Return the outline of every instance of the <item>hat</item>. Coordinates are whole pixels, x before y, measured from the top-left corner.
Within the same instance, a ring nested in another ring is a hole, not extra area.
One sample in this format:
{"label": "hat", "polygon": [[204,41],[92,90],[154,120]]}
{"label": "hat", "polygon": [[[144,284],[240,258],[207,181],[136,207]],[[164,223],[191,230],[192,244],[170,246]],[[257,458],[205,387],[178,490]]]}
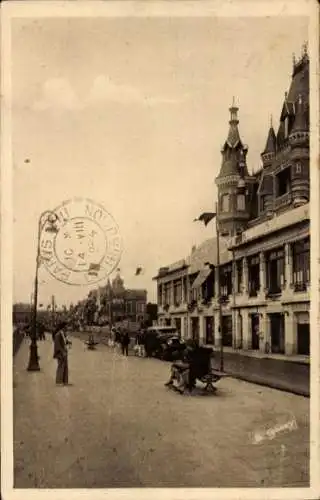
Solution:
{"label": "hat", "polygon": [[66,328],[67,324],[68,323],[64,321],[60,321],[62,322],[59,322],[56,328],[55,333],[57,333],[62,330]]}

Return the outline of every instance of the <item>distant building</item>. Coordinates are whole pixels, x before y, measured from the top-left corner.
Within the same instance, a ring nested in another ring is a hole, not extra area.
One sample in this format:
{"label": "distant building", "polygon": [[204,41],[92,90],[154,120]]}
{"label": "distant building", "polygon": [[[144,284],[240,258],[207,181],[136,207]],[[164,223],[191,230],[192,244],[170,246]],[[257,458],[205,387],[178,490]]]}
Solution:
{"label": "distant building", "polygon": [[252,175],[248,171],[246,159],[248,148],[241,140],[238,127],[238,108],[233,104],[230,110],[229,132],[222,150],[222,165],[216,181],[218,189],[217,219],[220,235],[220,290],[218,289],[217,252],[216,238],[208,240],[197,248],[184,260],[160,269],[156,277],[158,291],[159,321],[166,324],[175,322],[183,337],[198,337],[202,343],[220,345],[222,336],[219,328],[219,299],[222,304],[222,335],[224,345],[238,349],[253,350],[290,355],[294,354],[309,355],[310,323],[309,317],[310,295],[309,147],[309,59],[306,46],[301,57],[293,62],[292,78],[289,90],[285,95],[277,132],[271,122],[264,150],[261,155],[262,165]]}
{"label": "distant building", "polygon": [[15,303],[17,304],[13,304],[12,315],[13,313],[13,324],[24,323],[30,323],[31,319],[31,305],[26,303]]}
{"label": "distant building", "polygon": [[100,318],[103,317],[105,322],[112,324],[114,324],[125,321],[138,325],[145,322],[146,318],[147,291],[142,289],[126,289],[123,280],[118,272],[112,283],[108,280],[107,285],[96,290],[90,293],[95,297],[95,299],[98,305],[98,314]]}

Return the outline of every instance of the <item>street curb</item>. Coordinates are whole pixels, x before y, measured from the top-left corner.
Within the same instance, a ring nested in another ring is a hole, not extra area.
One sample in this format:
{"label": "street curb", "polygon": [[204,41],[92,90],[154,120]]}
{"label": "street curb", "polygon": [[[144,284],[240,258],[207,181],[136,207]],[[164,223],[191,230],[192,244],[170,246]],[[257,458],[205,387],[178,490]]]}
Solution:
{"label": "street curb", "polygon": [[[303,365],[310,366],[310,360],[308,361],[304,359],[290,359],[290,357],[285,358],[281,359],[274,357],[271,355],[266,355],[256,356],[249,353],[248,352],[238,351],[234,350],[236,351],[224,351],[225,356],[235,356],[263,360],[270,360],[278,362],[298,364],[299,365]],[[219,353],[221,351],[217,348],[213,348],[213,349],[215,353]]]}
{"label": "street curb", "polygon": [[291,393],[303,397],[310,398],[310,393],[308,390],[300,389],[280,383],[264,380],[258,377],[255,377],[251,375],[246,375],[241,373],[229,372],[225,371],[230,377],[258,385],[267,387],[281,391]]}

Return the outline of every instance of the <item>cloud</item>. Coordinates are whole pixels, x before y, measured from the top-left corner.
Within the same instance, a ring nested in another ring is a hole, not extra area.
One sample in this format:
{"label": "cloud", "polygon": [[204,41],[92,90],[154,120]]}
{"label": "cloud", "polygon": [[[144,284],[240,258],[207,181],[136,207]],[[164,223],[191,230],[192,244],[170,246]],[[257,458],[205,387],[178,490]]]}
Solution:
{"label": "cloud", "polygon": [[181,98],[173,99],[160,96],[154,96],[145,94],[138,88],[128,85],[117,84],[108,77],[104,75],[99,75],[94,80],[88,94],[84,99],[80,99],[69,81],[65,78],[58,78],[48,79],[43,85],[41,98],[34,103],[34,109],[42,111],[49,110],[59,111],[60,110],[75,110],[87,108],[97,103],[109,102],[125,104],[141,104],[147,106],[153,106],[161,104],[173,104],[181,102]]}
{"label": "cloud", "polygon": [[42,90],[42,95],[40,99],[34,103],[34,108],[38,110],[46,110],[50,109],[59,110],[61,109],[66,110],[71,110],[78,109],[82,107],[80,100],[76,94],[71,84],[67,79],[63,78],[55,78],[49,79],[44,83]]}
{"label": "cloud", "polygon": [[104,75],[100,75],[95,78],[88,97],[87,102],[88,103],[107,101],[130,104],[131,103],[138,103],[148,105],[152,105],[166,103],[176,103],[181,100],[167,98],[160,96],[152,96],[145,94],[139,89],[135,87],[127,85],[116,84],[108,77]]}

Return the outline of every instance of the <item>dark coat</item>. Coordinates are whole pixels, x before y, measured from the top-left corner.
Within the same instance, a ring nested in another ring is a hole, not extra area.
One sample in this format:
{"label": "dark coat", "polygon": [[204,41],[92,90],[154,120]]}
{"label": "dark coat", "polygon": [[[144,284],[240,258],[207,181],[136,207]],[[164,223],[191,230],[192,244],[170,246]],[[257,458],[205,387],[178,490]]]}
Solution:
{"label": "dark coat", "polygon": [[67,344],[66,340],[62,332],[63,331],[58,331],[54,337],[54,352],[53,357],[56,359],[63,357],[65,357],[68,355]]}
{"label": "dark coat", "polygon": [[129,345],[130,341],[130,338],[128,332],[126,332],[122,335],[121,340],[121,344],[125,346]]}

